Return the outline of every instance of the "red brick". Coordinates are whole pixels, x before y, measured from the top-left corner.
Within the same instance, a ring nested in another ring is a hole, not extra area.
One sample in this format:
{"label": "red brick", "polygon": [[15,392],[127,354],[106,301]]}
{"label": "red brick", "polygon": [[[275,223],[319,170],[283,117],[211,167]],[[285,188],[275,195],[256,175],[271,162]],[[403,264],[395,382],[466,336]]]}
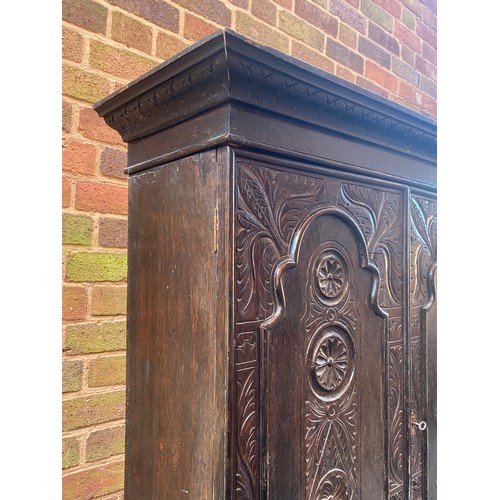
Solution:
{"label": "red brick", "polygon": [[219,0],[198,0],[194,2],[191,0],[171,0],[174,2],[182,6],[188,10],[201,16],[204,18],[211,20],[223,26],[229,26],[231,23],[231,11]]}
{"label": "red brick", "polygon": [[367,60],[365,66],[365,77],[368,79],[373,81],[381,86],[381,87],[394,93],[397,93],[398,85],[398,78],[394,75],[371,61]]}
{"label": "red brick", "polygon": [[423,94],[416,88],[412,85],[402,80],[399,83],[399,90],[398,94],[406,100],[413,104],[420,106],[424,105],[423,104]]}
{"label": "red brick", "polygon": [[423,92],[427,94],[435,99],[437,98],[437,86],[435,82],[433,82],[429,79],[422,75],[421,75],[420,79],[419,86],[423,91]]}
{"label": "red brick", "polygon": [[293,39],[292,44],[292,53],[291,55],[306,62],[324,70],[331,74],[335,74],[335,64],[334,62],[309,48],[305,45]]}
{"label": "red brick", "polygon": [[420,54],[422,46],[422,40],[416,34],[412,32],[401,23],[394,21],[394,35],[399,41],[408,46],[416,52]]}
{"label": "red brick", "polygon": [[62,176],[62,208],[66,208],[69,207],[71,199],[71,181],[68,177],[64,176]]}
{"label": "red brick", "polygon": [[95,172],[96,158],[96,147],[91,144],[85,143],[75,140],[67,140],[63,142],[62,155],[62,164],[63,170],[68,171],[85,174],[92,174]]}
{"label": "red brick", "polygon": [[62,364],[62,392],[67,393],[80,391],[82,384],[83,364],[81,360],[67,360],[63,359]]}
{"label": "red brick", "polygon": [[357,51],[358,37],[357,32],[345,24],[340,22],[339,35],[339,40],[345,45]]}
{"label": "red brick", "polygon": [[370,91],[387,98],[389,97],[389,93],[384,89],[377,85],[372,82],[369,81],[359,75],[357,75],[356,80],[356,84]]}
{"label": "red brick", "polygon": [[395,54],[399,56],[400,52],[400,46],[398,42],[394,37],[390,35],[384,30],[374,23],[370,22],[369,27],[368,34],[369,38],[386,49]]}
{"label": "red brick", "polygon": [[417,55],[416,58],[415,66],[418,71],[432,80],[437,82],[437,68],[431,63],[425,59]]}
{"label": "red brick", "polygon": [[268,45],[284,52],[288,53],[289,42],[289,38],[283,34],[244,12],[238,10],[236,13],[236,24],[235,29],[241,33],[250,37],[260,42]]}
{"label": "red brick", "polygon": [[85,319],[87,306],[87,292],[85,287],[75,286],[63,286],[62,293],[62,316],[63,320],[76,320]]}
{"label": "red brick", "polygon": [[88,181],[79,181],[76,185],[75,208],[84,211],[127,215],[127,187]]}
{"label": "red brick", "polygon": [[62,131],[65,132],[71,132],[72,123],[73,109],[73,105],[63,99],[62,106]]}
{"label": "red brick", "polygon": [[92,462],[100,460],[124,453],[125,439],[125,426],[121,425],[95,431],[90,433],[86,442],[86,459],[88,462]]}
{"label": "red brick", "polygon": [[437,101],[431,97],[428,96],[424,94],[423,99],[424,103],[423,105],[423,109],[428,112],[431,116],[435,117],[437,114]]}
{"label": "red brick", "polygon": [[168,34],[162,33],[164,32],[159,32],[157,37],[156,52],[156,56],[163,59],[167,59],[175,55],[179,52],[188,47],[188,44]]}
{"label": "red brick", "polygon": [[99,233],[98,240],[100,245],[105,247],[126,248],[127,246],[127,219],[100,218],[99,225]]}
{"label": "red brick", "polygon": [[184,37],[194,41],[197,41],[218,30],[218,28],[214,25],[208,23],[200,18],[187,13],[186,13],[185,17],[184,32]]}
{"label": "red brick", "polygon": [[352,6],[357,9],[359,9],[360,4],[360,0],[344,0]]}
{"label": "red brick", "polygon": [[337,65],[336,71],[336,75],[343,79],[351,82],[354,83],[356,82],[356,75],[352,72],[346,68],[340,65]]}
{"label": "red brick", "polygon": [[100,158],[100,167],[101,173],[107,176],[119,178],[124,179],[128,176],[123,172],[127,165],[127,155],[126,151],[119,150],[114,148],[106,147],[103,151]]}
{"label": "red brick", "polygon": [[437,65],[437,51],[431,46],[425,42],[423,43],[422,52],[422,56],[430,62],[435,65]]}
{"label": "red brick", "polygon": [[63,476],[62,481],[62,500],[87,500],[117,492],[123,489],[124,479],[124,461],[119,461],[88,469],[78,471]]}
{"label": "red brick", "polygon": [[423,7],[422,15],[422,19],[425,24],[431,28],[435,30],[437,30],[437,17],[432,11],[425,7]]}
{"label": "red brick", "polygon": [[124,385],[126,382],[126,355],[120,355],[118,356],[105,356],[90,360],[89,365],[88,379],[89,387],[103,387],[117,385]]}
{"label": "red brick", "polygon": [[[244,9],[248,9],[249,5],[249,0],[229,0],[230,3]],[[291,4],[291,0],[290,1],[290,6]]]}
{"label": "red brick", "polygon": [[[275,3],[290,10],[292,10],[293,4],[293,0],[274,0]],[[229,0],[231,1],[233,0]]]}
{"label": "red brick", "polygon": [[327,34],[335,38],[338,36],[338,22],[336,18],[317,7],[306,0],[296,0],[295,5],[295,11],[298,16],[320,29]]}
{"label": "red brick", "polygon": [[97,285],[93,287],[92,294],[92,315],[97,316],[117,316],[126,314],[127,300],[127,287],[122,285]]}
{"label": "red brick", "polygon": [[178,32],[179,28],[179,10],[163,0],[107,0],[113,5],[119,6],[125,10],[134,14],[151,22],[174,32]]}
{"label": "red brick", "polygon": [[426,42],[436,49],[437,47],[437,36],[436,31],[432,29],[418,19],[417,20],[416,29],[416,33]]}
{"label": "red brick", "polygon": [[400,0],[373,0],[373,2],[377,4],[389,13],[393,15],[397,19],[401,19],[402,9]]}
{"label": "red brick", "polygon": [[82,36],[78,33],[63,26],[62,35],[62,55],[63,59],[67,59],[76,62],[81,62],[83,58],[84,50],[84,41]]}
{"label": "red brick", "polygon": [[389,70],[391,66],[391,55],[385,50],[363,37],[360,37],[358,44],[359,48],[359,52]]}
{"label": "red brick", "polygon": [[345,66],[353,70],[358,73],[363,73],[364,62],[362,57],[358,54],[352,51],[346,47],[329,38],[327,42],[326,52],[328,56],[334,60],[339,62]]}
{"label": "red brick", "polygon": [[421,0],[401,0],[402,3],[411,11],[418,17],[421,18],[422,16],[422,8],[423,8]]}
{"label": "red brick", "polygon": [[100,4],[91,0],[63,0],[62,5],[62,18],[65,20],[91,31],[102,34],[105,34],[107,21],[107,8]]}
{"label": "red brick", "polygon": [[410,48],[405,45],[401,45],[401,59],[408,64],[412,66],[414,66],[415,62],[415,57],[416,55],[414,51]]}
{"label": "red brick", "polygon": [[268,0],[252,0],[252,12],[255,16],[272,25],[272,26],[276,26],[277,22],[277,10],[276,6]]}
{"label": "red brick", "polygon": [[338,17],[348,25],[355,29],[364,35],[366,34],[368,24],[367,19],[356,10],[347,5],[341,0],[331,0],[330,2],[329,9],[331,13]]}
{"label": "red brick", "polygon": [[79,132],[87,138],[107,143],[124,145],[119,134],[105,123],[104,119],[99,116],[96,111],[90,108],[84,108],[80,111],[79,124]]}
{"label": "red brick", "polygon": [[107,96],[110,91],[110,81],[100,75],[83,70],[80,68],[63,64],[62,75],[63,91],[63,95],[76,98],[82,100],[93,103]]}

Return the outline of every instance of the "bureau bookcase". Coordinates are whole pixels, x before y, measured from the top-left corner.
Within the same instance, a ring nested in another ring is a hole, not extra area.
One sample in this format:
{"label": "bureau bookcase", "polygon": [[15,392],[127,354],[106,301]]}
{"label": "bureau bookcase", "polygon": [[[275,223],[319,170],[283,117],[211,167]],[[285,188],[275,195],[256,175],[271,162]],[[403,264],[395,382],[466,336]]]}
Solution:
{"label": "bureau bookcase", "polygon": [[227,29],[204,39],[96,105],[96,109],[128,144],[129,205],[127,385],[125,493],[126,500],[217,499],[319,500],[323,499],[408,500],[436,499],[436,122],[272,49],[258,45]]}

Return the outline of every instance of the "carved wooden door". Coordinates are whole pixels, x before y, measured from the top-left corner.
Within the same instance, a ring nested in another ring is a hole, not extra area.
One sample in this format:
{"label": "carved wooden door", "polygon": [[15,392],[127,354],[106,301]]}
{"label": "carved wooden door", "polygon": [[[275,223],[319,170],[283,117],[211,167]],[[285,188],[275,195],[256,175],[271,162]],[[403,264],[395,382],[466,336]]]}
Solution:
{"label": "carved wooden door", "polygon": [[427,415],[427,407],[436,405],[427,389],[433,382],[434,353],[433,280],[435,265],[435,203],[429,198],[413,196],[409,187],[337,174],[325,176],[241,159],[236,164],[236,224],[235,281],[236,459],[235,498],[302,499],[419,499],[436,498],[427,478],[428,462],[434,458],[433,442],[429,448],[429,435],[435,432],[435,420]]}

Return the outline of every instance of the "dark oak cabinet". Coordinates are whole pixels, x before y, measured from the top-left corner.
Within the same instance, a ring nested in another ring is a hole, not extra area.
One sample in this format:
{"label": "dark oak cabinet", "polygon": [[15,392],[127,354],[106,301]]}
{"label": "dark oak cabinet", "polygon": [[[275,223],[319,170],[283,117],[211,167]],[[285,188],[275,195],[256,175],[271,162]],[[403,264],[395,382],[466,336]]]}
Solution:
{"label": "dark oak cabinet", "polygon": [[322,500],[327,499],[436,499],[436,124],[427,118],[269,48],[259,46],[226,29],[198,43],[96,105],[96,109],[129,145],[129,248],[125,499],[218,499]]}

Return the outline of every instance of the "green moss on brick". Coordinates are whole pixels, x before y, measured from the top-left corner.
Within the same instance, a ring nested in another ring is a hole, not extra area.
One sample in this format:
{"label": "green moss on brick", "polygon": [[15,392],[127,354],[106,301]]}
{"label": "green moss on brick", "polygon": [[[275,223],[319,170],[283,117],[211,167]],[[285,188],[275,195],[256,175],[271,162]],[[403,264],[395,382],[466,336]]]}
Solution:
{"label": "green moss on brick", "polygon": [[89,323],[73,325],[69,325],[66,330],[66,337],[65,348],[68,355],[82,354],[121,350],[125,349],[126,345],[126,321],[117,321],[119,322],[93,323]]}
{"label": "green moss on brick", "polygon": [[86,460],[89,462],[100,460],[124,453],[125,443],[125,425],[115,427],[96,431],[91,433],[87,439],[86,450]]}
{"label": "green moss on brick", "polygon": [[63,86],[63,95],[80,99],[93,103],[108,95],[110,91],[109,83],[106,79],[100,76],[86,72],[78,68],[64,65],[63,68],[62,80]]}
{"label": "green moss on brick", "polygon": [[125,390],[118,390],[110,393],[79,397],[63,401],[62,418],[62,423],[63,431],[71,430],[110,421],[124,418],[125,414]]}
{"label": "green moss on brick", "polygon": [[287,11],[284,10],[280,12],[280,28],[290,35],[302,41],[308,45],[319,50],[322,50],[324,45],[325,35],[320,31],[314,28],[301,19]]}
{"label": "green moss on brick", "polygon": [[83,369],[82,365],[82,361],[76,360],[64,360],[62,366],[62,393],[75,392],[80,390],[82,385],[82,373]]}
{"label": "green moss on brick", "polygon": [[79,282],[92,282],[113,281],[111,282],[125,281],[127,276],[127,254],[101,253],[73,252],[67,257],[66,272],[66,277],[68,281]]}
{"label": "green moss on brick", "polygon": [[63,244],[86,245],[92,245],[92,238],[93,222],[90,217],[70,214],[63,214],[62,219],[62,240]]}
{"label": "green moss on brick", "polygon": [[64,438],[62,441],[62,469],[78,465],[79,461],[79,444],[76,438],[72,437],[68,438]]}
{"label": "green moss on brick", "polygon": [[125,384],[126,378],[126,358],[124,354],[119,356],[109,356],[91,360],[89,365],[88,382],[89,387],[98,387]]}
{"label": "green moss on brick", "polygon": [[388,13],[384,10],[375,4],[370,0],[361,0],[361,11],[365,14],[376,23],[391,33],[393,29],[393,17]]}
{"label": "green moss on brick", "polygon": [[284,35],[275,30],[271,29],[267,24],[261,22],[241,11],[236,11],[236,30],[258,41],[282,51],[288,53],[289,47],[288,38]]}
{"label": "green moss on brick", "polygon": [[407,10],[403,8],[402,16],[402,20],[403,22],[409,29],[414,30],[415,28],[415,16]]}

